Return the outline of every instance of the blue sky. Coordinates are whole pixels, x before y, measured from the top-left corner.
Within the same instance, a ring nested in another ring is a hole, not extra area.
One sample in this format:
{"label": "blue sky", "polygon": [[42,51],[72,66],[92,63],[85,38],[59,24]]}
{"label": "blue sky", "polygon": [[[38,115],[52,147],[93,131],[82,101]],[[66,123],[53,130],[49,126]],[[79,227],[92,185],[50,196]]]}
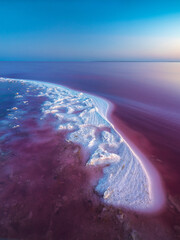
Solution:
{"label": "blue sky", "polygon": [[0,0],[0,60],[69,60],[67,61],[76,60],[180,60],[180,0],[153,0],[149,1],[139,0],[124,1],[90,0],[85,1],[69,0],[64,1],[50,0]]}

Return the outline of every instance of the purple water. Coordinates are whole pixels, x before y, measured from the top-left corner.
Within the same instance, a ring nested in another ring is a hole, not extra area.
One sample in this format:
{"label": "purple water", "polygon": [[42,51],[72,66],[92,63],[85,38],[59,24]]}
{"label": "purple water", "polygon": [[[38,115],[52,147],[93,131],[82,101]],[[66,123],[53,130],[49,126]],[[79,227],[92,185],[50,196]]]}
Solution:
{"label": "purple water", "polygon": [[[103,168],[84,168],[85,162],[82,146],[71,143],[65,141],[66,132],[59,134],[56,130],[56,120],[52,115],[44,121],[40,121],[40,111],[44,96],[37,101],[35,91],[30,98],[27,111],[26,104],[22,106],[22,114],[20,120],[15,118],[16,126],[21,125],[20,129],[11,127],[5,139],[1,140],[1,190],[0,194],[1,202],[0,206],[1,210],[0,237],[22,239],[166,239],[177,239],[180,234],[180,194],[179,185],[180,179],[179,175],[180,165],[179,156],[180,136],[180,112],[179,108],[180,102],[179,91],[180,63],[97,63],[60,63],[0,62],[0,76],[5,77],[46,81],[59,84],[82,91],[103,97],[114,104],[114,109],[110,116],[111,121],[117,129],[122,132],[126,139],[145,155],[158,172],[161,178],[166,198],[166,203],[161,210],[155,213],[140,213],[107,205],[101,201],[101,197],[94,190],[98,180],[103,176]],[[21,94],[23,90],[21,85],[9,88],[5,85],[1,85],[0,94],[1,99],[0,116],[2,121],[9,114],[6,110],[14,107],[14,97],[17,92]],[[4,121],[1,125],[1,134],[5,134],[4,128]],[[69,155],[75,148],[82,149],[74,154]],[[65,163],[63,159],[69,159]]]}

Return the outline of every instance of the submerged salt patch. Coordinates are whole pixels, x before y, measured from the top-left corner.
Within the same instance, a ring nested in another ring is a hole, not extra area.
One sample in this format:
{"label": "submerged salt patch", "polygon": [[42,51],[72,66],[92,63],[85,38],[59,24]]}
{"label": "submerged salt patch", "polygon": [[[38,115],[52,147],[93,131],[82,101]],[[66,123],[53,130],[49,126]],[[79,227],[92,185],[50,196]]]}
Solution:
{"label": "submerged salt patch", "polygon": [[40,92],[37,96],[45,96],[49,99],[42,106],[42,111],[45,118],[48,114],[52,114],[57,117],[59,124],[58,131],[65,130],[69,132],[67,140],[84,145],[89,154],[89,159],[86,165],[101,165],[106,166],[104,169],[104,176],[99,181],[96,187],[96,191],[103,195],[103,198],[106,203],[138,210],[145,210],[151,208],[153,202],[153,198],[150,185],[150,180],[144,167],[137,157],[119,134],[114,129],[112,125],[108,122],[106,118],[108,106],[107,102],[99,98],[86,94],[77,92],[61,86],[42,82],[26,81],[22,80],[22,82],[28,84],[28,86],[36,86]]}

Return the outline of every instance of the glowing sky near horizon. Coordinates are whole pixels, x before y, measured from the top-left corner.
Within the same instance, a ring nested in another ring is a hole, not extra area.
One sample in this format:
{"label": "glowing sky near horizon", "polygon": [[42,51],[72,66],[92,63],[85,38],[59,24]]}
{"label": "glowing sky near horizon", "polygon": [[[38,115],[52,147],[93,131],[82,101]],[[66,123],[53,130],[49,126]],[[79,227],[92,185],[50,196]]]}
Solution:
{"label": "glowing sky near horizon", "polygon": [[42,0],[35,1],[11,0],[0,0],[0,60],[180,60],[180,1],[176,0],[142,1],[144,0],[126,1],[111,1],[89,0],[85,1],[75,0],[62,1]]}

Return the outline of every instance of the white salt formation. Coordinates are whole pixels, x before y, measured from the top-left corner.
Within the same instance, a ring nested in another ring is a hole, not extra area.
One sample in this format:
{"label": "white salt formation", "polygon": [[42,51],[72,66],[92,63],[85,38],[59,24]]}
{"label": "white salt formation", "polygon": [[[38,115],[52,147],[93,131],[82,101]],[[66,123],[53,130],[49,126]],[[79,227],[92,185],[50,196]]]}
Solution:
{"label": "white salt formation", "polygon": [[40,91],[39,96],[45,96],[49,99],[42,106],[43,117],[46,117],[49,113],[55,115],[58,121],[58,131],[64,130],[68,130],[67,140],[83,145],[85,149],[90,155],[86,165],[104,165],[104,175],[99,181],[96,187],[96,191],[103,196],[104,202],[111,205],[118,206],[140,211],[147,211],[153,208],[156,203],[155,196],[156,190],[153,190],[153,183],[142,162],[135,154],[120,134],[116,131],[111,123],[107,120],[108,102],[100,98],[66,88],[62,86],[43,82],[18,80],[30,87],[33,86]]}

